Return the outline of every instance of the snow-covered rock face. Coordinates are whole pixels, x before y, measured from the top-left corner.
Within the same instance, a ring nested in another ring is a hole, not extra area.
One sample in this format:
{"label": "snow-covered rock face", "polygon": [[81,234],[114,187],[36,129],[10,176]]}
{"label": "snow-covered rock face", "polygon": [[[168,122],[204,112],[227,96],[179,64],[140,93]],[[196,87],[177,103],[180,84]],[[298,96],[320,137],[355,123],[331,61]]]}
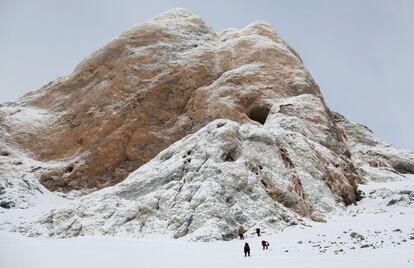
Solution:
{"label": "snow-covered rock face", "polygon": [[[325,212],[359,201],[357,183],[368,180],[402,179],[401,172],[414,172],[414,154],[385,144],[364,127],[350,123],[341,116],[329,111],[318,88],[294,51],[265,23],[256,22],[240,30],[231,30],[215,33],[199,18],[182,9],[177,9],[165,13],[124,33],[80,63],[71,75],[57,80],[13,103],[0,106],[0,229],[18,231],[31,236],[69,237],[90,234],[128,235],[137,236],[164,234],[174,237],[188,236],[196,240],[230,239],[237,235],[235,230],[241,225],[250,228],[261,226],[270,232],[301,222],[303,217],[323,222]],[[68,205],[48,211],[41,217],[19,219],[19,224],[2,217],[4,209],[25,208],[35,204],[39,196],[54,196],[40,184],[39,180],[50,190],[100,190],[75,199]]]}
{"label": "snow-covered rock face", "polygon": [[[298,97],[292,97],[274,105],[264,125],[254,124],[240,124],[233,121],[221,119],[214,121],[198,131],[173,144],[148,163],[129,175],[127,179],[117,185],[96,192],[74,202],[71,207],[51,212],[35,223],[29,222],[19,230],[31,235],[66,237],[89,234],[126,234],[140,236],[155,233],[181,237],[187,235],[197,240],[228,239],[237,235],[235,230],[241,225],[248,227],[261,226],[270,232],[274,230],[279,230],[287,225],[300,223],[302,215],[315,220],[323,220],[323,215],[337,207],[356,201],[355,174],[349,172],[348,166],[353,164],[348,159],[325,147],[322,143],[329,144],[329,138],[322,133],[329,123],[321,100],[314,95],[302,95]],[[308,118],[302,118],[283,109],[288,105],[291,110],[302,109],[309,110]],[[306,119],[320,117],[320,121],[305,124]],[[302,133],[315,132],[320,134],[307,136]]]}
{"label": "snow-covered rock face", "polygon": [[14,137],[10,133],[9,127],[12,123],[16,128],[13,135],[23,135],[29,131],[35,132],[37,128],[49,123],[53,122],[53,117],[44,110],[24,107],[2,107],[0,104],[0,208],[6,209],[15,208],[19,208],[23,209],[35,205],[47,190],[40,184],[39,180],[40,176],[35,172],[42,167],[47,168],[56,168],[60,163],[46,163],[34,160],[32,156],[17,146],[14,142]]}
{"label": "snow-covered rock face", "polygon": [[406,150],[398,149],[376,137],[373,132],[365,126],[358,124],[351,123],[342,116],[338,114],[335,114],[335,121],[337,126],[340,130],[342,138],[350,150],[353,161],[359,169],[361,176],[367,180],[385,181],[391,179],[401,179],[401,173],[409,173],[414,174],[414,152]]}
{"label": "snow-covered rock face", "polygon": [[[334,196],[326,185],[322,176],[315,178],[309,173],[318,173],[318,159],[312,158],[305,162],[296,162],[295,159],[300,159],[294,144],[298,140],[303,144],[312,143],[303,137],[296,137],[292,139],[284,134],[282,129],[269,129],[251,124],[242,125],[228,120],[216,120],[197,132],[172,145],[148,163],[129,175],[127,179],[118,185],[95,192],[77,202],[70,208],[52,212],[33,225],[29,223],[28,234],[35,235],[67,237],[85,234],[113,234],[126,233],[136,236],[152,233],[166,233],[177,238],[188,234],[197,239],[221,239],[223,235],[228,238],[236,236],[235,230],[241,225],[252,227],[258,224],[269,230],[281,229],[284,225],[298,223],[298,216],[289,209],[306,216],[320,218],[319,214],[332,209],[341,200],[341,196]],[[285,148],[287,155],[291,151],[294,168],[287,166],[280,154],[280,148]],[[308,144],[307,150],[320,150],[324,155],[323,148],[312,149]]]}

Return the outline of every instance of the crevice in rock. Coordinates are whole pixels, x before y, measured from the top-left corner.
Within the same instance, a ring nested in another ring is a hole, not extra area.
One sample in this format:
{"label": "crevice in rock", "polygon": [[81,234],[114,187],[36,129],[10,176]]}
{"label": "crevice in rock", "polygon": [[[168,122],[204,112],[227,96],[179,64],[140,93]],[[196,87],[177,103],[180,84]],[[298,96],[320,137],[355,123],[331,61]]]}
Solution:
{"label": "crevice in rock", "polygon": [[2,156],[8,156],[11,154],[9,152],[5,151],[1,151],[0,154]]}
{"label": "crevice in rock", "polygon": [[34,172],[41,169],[41,167],[39,166],[35,167],[31,167],[33,168],[29,171],[31,172]]}
{"label": "crevice in rock", "polygon": [[303,190],[302,184],[301,181],[297,175],[293,175],[292,178],[292,184],[293,182],[295,192],[302,198],[300,199],[305,199],[307,195],[306,194]]}
{"label": "crevice in rock", "polygon": [[77,223],[77,219],[74,219],[67,227],[64,231],[64,233],[67,233],[72,227],[75,223],[76,221]]}
{"label": "crevice in rock", "polygon": [[343,141],[347,141],[348,139],[348,137],[345,131],[341,129],[338,129],[340,133],[341,137]]}
{"label": "crevice in rock", "polygon": [[338,184],[340,185],[341,180],[340,175],[336,174],[335,172],[331,170],[327,167],[325,167],[325,172],[324,179],[325,183],[331,191],[333,193],[341,197],[342,200],[346,206],[350,205],[356,202],[354,201],[356,200],[351,200],[351,199],[345,190],[340,188],[342,186],[338,186]]}
{"label": "crevice in rock", "polygon": [[288,208],[292,208],[294,206],[294,202],[288,198],[287,198],[285,193],[273,185],[268,179],[264,178],[262,178],[261,181],[268,195],[272,200],[277,202],[283,205]]}
{"label": "crevice in rock", "polygon": [[196,172],[198,173],[207,161],[208,161],[209,157],[208,155],[201,165],[197,168]]}
{"label": "crevice in rock", "polygon": [[270,107],[266,106],[255,106],[251,108],[250,108],[247,114],[247,115],[250,119],[259,123],[263,125],[265,122],[267,118],[270,111]]}
{"label": "crevice in rock", "polygon": [[76,232],[75,232],[73,236],[75,237],[79,236],[83,228],[83,225],[81,225]]}
{"label": "crevice in rock", "polygon": [[[262,183],[265,189],[268,196],[274,201],[282,205],[287,208],[291,209],[297,213],[302,216],[310,216],[313,211],[312,206],[307,202],[306,202],[304,198],[299,199],[296,195],[288,191],[285,191],[279,188],[272,184],[270,180],[266,178],[262,178],[260,182]],[[302,189],[300,189],[300,193],[304,196]]]}
{"label": "crevice in rock", "polygon": [[190,196],[188,200],[187,201],[189,204],[191,202],[194,196],[198,191],[201,187],[201,186],[202,185],[198,186],[196,190],[194,191],[193,192]]}
{"label": "crevice in rock", "polygon": [[224,124],[225,126],[227,122],[220,122],[217,124],[217,128],[220,128],[224,126]]}
{"label": "crevice in rock", "polygon": [[256,175],[259,175],[259,171],[257,167],[255,165],[251,165],[249,168],[250,171]]}
{"label": "crevice in rock", "polygon": [[159,210],[160,208],[160,198],[157,198],[157,202],[155,206],[155,210]]}
{"label": "crevice in rock", "polygon": [[75,168],[71,165],[67,167],[66,166],[65,172],[68,173],[72,173],[72,172],[74,169]]}
{"label": "crevice in rock", "polygon": [[233,202],[233,197],[232,196],[228,196],[225,198],[225,202],[229,204],[232,204]]}
{"label": "crevice in rock", "polygon": [[237,160],[240,156],[240,152],[235,148],[236,149],[233,149],[226,153],[224,153],[222,157],[223,161],[228,162],[233,162]]}
{"label": "crevice in rock", "polygon": [[292,169],[296,167],[295,166],[290,158],[288,153],[287,150],[280,145],[278,145],[279,155],[283,162],[286,168]]}
{"label": "crevice in rock", "polygon": [[182,178],[182,182],[177,191],[177,192],[174,197],[173,200],[172,209],[176,204],[176,202],[175,202],[178,195],[181,193],[182,189],[186,183],[186,182],[185,178]]}

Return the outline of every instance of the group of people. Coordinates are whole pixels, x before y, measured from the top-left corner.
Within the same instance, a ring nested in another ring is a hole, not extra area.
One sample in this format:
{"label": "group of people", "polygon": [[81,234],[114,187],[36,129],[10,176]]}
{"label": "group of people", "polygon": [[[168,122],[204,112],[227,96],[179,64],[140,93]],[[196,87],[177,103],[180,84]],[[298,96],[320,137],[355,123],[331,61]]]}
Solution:
{"label": "group of people", "polygon": [[[245,230],[243,226],[240,226],[238,230],[238,234],[241,240],[244,240],[244,233],[247,232],[246,228]],[[260,228],[256,228],[256,233],[259,238],[261,235],[261,230]]]}
{"label": "group of people", "polygon": [[[248,243],[246,242],[244,246],[244,251],[245,257],[249,256],[250,258],[250,247]],[[262,240],[261,242],[263,249],[263,250],[267,250],[270,244],[268,244],[270,243],[264,240]]]}
{"label": "group of people", "polygon": [[[244,229],[243,226],[240,226],[238,230],[238,233],[241,240],[244,240],[244,233],[248,231]],[[249,256],[250,258],[250,248],[249,243],[246,242],[244,246],[244,251],[245,257]],[[268,241],[262,240],[261,243],[263,250],[268,250],[269,246],[270,245]],[[256,233],[259,238],[261,236],[261,232],[260,228],[256,228]]]}

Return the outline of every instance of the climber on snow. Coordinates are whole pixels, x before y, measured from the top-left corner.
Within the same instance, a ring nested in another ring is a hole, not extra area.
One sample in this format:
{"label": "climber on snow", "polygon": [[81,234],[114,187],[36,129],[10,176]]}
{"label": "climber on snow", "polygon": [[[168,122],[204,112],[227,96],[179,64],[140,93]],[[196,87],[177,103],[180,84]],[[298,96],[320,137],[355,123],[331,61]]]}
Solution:
{"label": "climber on snow", "polygon": [[238,234],[241,240],[244,240],[244,234],[247,230],[244,229],[243,226],[240,226],[238,230]]}
{"label": "climber on snow", "polygon": [[270,243],[264,240],[263,239],[261,243],[264,251],[266,249],[267,250],[270,244],[268,244]]}
{"label": "climber on snow", "polygon": [[245,257],[249,256],[250,258],[250,248],[248,243],[246,242],[244,246],[244,251]]}

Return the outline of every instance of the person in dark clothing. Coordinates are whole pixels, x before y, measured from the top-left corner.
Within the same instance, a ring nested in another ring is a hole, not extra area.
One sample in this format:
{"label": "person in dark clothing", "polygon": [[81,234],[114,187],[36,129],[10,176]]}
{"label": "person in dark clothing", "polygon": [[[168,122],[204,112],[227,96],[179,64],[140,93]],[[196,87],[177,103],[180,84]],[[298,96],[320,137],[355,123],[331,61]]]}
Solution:
{"label": "person in dark clothing", "polygon": [[242,227],[244,226],[240,226],[238,230],[238,234],[241,240],[244,240],[244,233],[247,231]]}
{"label": "person in dark clothing", "polygon": [[261,243],[264,251],[266,249],[267,250],[270,244],[266,241],[264,239]]}
{"label": "person in dark clothing", "polygon": [[244,251],[245,257],[249,256],[250,258],[250,248],[248,243],[246,242],[244,246]]}
{"label": "person in dark clothing", "polygon": [[259,237],[260,235],[260,228],[256,228],[256,232]]}

